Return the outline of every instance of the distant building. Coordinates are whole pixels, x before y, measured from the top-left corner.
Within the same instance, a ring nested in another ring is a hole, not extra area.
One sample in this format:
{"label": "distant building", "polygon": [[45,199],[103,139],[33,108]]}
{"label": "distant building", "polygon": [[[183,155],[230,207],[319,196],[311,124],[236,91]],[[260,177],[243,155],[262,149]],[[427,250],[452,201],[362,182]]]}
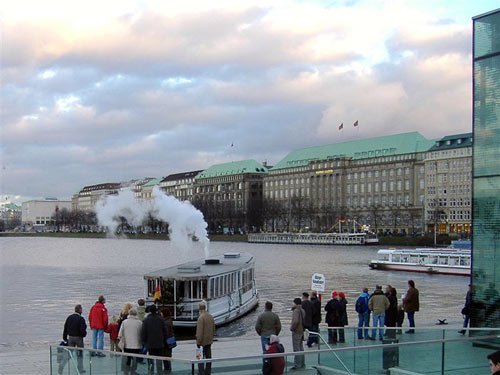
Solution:
{"label": "distant building", "polygon": [[[500,327],[500,107],[499,103],[500,93],[500,9],[473,18],[473,130],[474,142],[473,148],[474,162],[473,175],[474,187],[473,196],[472,279],[473,297],[471,325],[482,327]],[[496,341],[497,347],[500,342]]]}
{"label": "distant building", "polygon": [[402,234],[422,231],[422,221],[425,186],[425,172],[424,163],[425,153],[434,143],[416,132],[411,132],[301,149],[293,151],[275,165],[264,179],[264,211],[268,230],[288,230],[295,231],[309,228],[316,231],[330,230],[337,221],[350,218],[379,232],[395,232]]}
{"label": "distant building", "polygon": [[22,203],[22,226],[35,227],[40,226],[53,225],[53,216],[57,211],[62,209],[71,210],[72,208],[72,201],[66,200],[60,200],[53,198],[47,198],[43,200],[32,200]]}
{"label": "distant building", "polygon": [[0,219],[2,223],[1,228],[5,230],[15,229],[14,228],[21,224],[22,218],[22,207],[14,203],[4,203],[0,205]]}
{"label": "distant building", "polygon": [[152,192],[155,186],[159,186],[160,183],[163,178],[154,178],[142,185],[140,194],[140,198],[143,199],[151,199],[152,197]]}
{"label": "distant building", "polygon": [[121,183],[102,183],[100,184],[86,186],[78,193],[73,196],[72,201],[72,206],[73,210],[79,210],[89,212],[95,212],[95,208],[97,201],[105,196],[110,195],[118,194],[118,191],[121,189],[122,185]]}
{"label": "distant building", "polygon": [[472,133],[467,133],[447,136],[437,141],[428,151],[425,162],[426,180],[425,203],[426,223],[427,231],[434,233],[436,226],[438,234],[447,234],[451,233],[469,237],[471,230],[472,171],[472,146],[473,142]]}
{"label": "distant building", "polygon": [[254,160],[244,160],[213,165],[195,176],[193,204],[202,211],[209,226],[209,230],[213,232],[244,231],[250,231],[259,229],[261,224],[262,193],[263,179],[268,171],[266,167]]}
{"label": "distant building", "polygon": [[173,196],[181,201],[192,201],[194,194],[194,186],[195,178],[202,170],[193,171],[171,174],[166,177],[161,181],[159,185],[162,190],[165,194]]}

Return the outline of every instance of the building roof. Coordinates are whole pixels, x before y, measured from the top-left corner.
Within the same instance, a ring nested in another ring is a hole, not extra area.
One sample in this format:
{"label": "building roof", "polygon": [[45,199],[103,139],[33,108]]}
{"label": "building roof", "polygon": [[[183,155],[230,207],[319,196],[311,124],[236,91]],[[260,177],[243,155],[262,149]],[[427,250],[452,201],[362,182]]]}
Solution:
{"label": "building roof", "polygon": [[17,211],[21,210],[23,208],[19,205],[14,203],[5,203],[1,205],[1,208],[6,210],[10,210]]}
{"label": "building roof", "polygon": [[428,151],[437,151],[449,149],[453,149],[467,147],[472,147],[473,143],[473,137],[472,133],[462,133],[464,134],[459,134],[446,136],[436,141],[434,145]]}
{"label": "building roof", "polygon": [[99,184],[86,186],[80,191],[80,193],[89,191],[100,190],[119,189],[120,189],[121,185],[121,183],[103,183]]}
{"label": "building roof", "polygon": [[184,172],[179,173],[171,174],[164,178],[161,182],[174,181],[180,180],[183,179],[187,179],[196,177],[199,173],[203,171],[204,170],[198,170],[194,171]]}
{"label": "building roof", "polygon": [[406,154],[426,151],[433,145],[433,141],[427,139],[417,132],[410,132],[398,134],[364,139],[346,142],[306,148],[295,150],[290,153],[273,167],[272,170],[295,167],[304,166],[315,160],[324,160],[342,157],[347,157],[355,159],[361,159],[381,156]]}
{"label": "building roof", "polygon": [[221,176],[225,176],[241,174],[252,173],[267,173],[268,169],[263,165],[252,159],[247,159],[249,160],[245,160],[213,165],[203,171],[196,176],[196,179],[217,177]]}
{"label": "building roof", "polygon": [[161,182],[163,178],[154,178],[150,180],[143,185],[142,184],[143,189],[145,187],[153,187],[157,185]]}

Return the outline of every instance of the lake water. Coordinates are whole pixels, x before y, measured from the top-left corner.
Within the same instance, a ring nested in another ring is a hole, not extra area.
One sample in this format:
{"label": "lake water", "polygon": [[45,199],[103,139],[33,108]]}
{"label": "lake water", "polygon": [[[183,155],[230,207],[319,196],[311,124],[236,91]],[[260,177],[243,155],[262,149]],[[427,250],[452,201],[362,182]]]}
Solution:
{"label": "lake water", "polygon": [[[85,317],[99,294],[105,295],[110,316],[118,313],[126,302],[135,303],[144,293],[143,273],[189,260],[203,257],[203,250],[195,243],[191,249],[180,251],[166,241],[102,239],[85,239],[18,237],[1,237],[0,242],[1,297],[0,312],[0,351],[7,351],[21,347],[29,347],[45,343],[57,343],[61,338],[64,320],[73,310],[75,304],[82,303]],[[243,251],[253,253],[256,258],[256,275],[261,304],[257,310],[237,321],[218,329],[218,336],[231,336],[254,335],[254,326],[257,314],[262,311],[264,300],[272,301],[285,326],[291,319],[290,309],[293,299],[311,287],[311,275],[316,272],[325,274],[327,291],[335,290],[344,291],[350,304],[348,308],[350,323],[355,325],[358,317],[354,311],[354,302],[363,287],[373,289],[376,284],[390,284],[397,288],[399,297],[407,288],[407,279],[414,279],[421,296],[421,310],[416,315],[416,325],[434,325],[437,319],[446,318],[449,323],[458,325],[462,322],[460,312],[469,281],[466,277],[369,270],[368,262],[375,257],[378,247],[343,247],[251,244],[235,242],[213,242],[210,247],[212,255],[232,251]]]}

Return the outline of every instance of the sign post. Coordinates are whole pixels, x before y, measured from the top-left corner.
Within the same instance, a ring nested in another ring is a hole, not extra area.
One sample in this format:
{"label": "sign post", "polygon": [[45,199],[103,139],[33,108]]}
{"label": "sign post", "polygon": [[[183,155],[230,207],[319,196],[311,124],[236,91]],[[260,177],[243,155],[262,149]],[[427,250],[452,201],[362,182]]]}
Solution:
{"label": "sign post", "polygon": [[319,273],[314,273],[312,276],[312,280],[311,289],[320,293],[325,291],[325,288],[326,280],[324,275]]}

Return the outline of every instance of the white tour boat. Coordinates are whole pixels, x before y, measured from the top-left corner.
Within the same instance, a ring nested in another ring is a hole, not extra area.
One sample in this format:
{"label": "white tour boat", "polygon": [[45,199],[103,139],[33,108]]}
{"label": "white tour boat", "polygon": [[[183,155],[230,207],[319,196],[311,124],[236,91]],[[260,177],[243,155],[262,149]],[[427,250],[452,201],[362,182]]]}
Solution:
{"label": "white tour boat", "polygon": [[234,252],[186,263],[149,273],[144,276],[146,284],[146,304],[150,305],[156,302],[159,308],[168,307],[171,312],[174,326],[194,328],[199,314],[198,307],[200,302],[204,301],[217,326],[225,324],[237,319],[255,308],[258,304],[258,294],[256,286],[254,268],[255,260],[253,254]]}
{"label": "white tour boat", "polygon": [[471,249],[447,248],[440,249],[428,248],[415,249],[382,249],[377,252],[378,259],[370,261],[369,268],[380,270],[391,270],[428,273],[470,276],[471,272]]}
{"label": "white tour boat", "polygon": [[[253,243],[266,243],[289,244],[329,245],[372,245],[380,243],[376,234],[370,231],[369,226],[361,225],[354,220],[339,220],[328,232],[322,233],[312,233],[308,232],[298,233],[252,233],[248,234],[248,242]],[[350,223],[342,228],[342,223]],[[349,227],[352,222],[352,229]]]}
{"label": "white tour boat", "polygon": [[299,244],[322,245],[365,245],[367,236],[366,233],[359,232],[361,233],[252,233],[248,234],[248,242],[253,243],[266,243],[289,244]]}

